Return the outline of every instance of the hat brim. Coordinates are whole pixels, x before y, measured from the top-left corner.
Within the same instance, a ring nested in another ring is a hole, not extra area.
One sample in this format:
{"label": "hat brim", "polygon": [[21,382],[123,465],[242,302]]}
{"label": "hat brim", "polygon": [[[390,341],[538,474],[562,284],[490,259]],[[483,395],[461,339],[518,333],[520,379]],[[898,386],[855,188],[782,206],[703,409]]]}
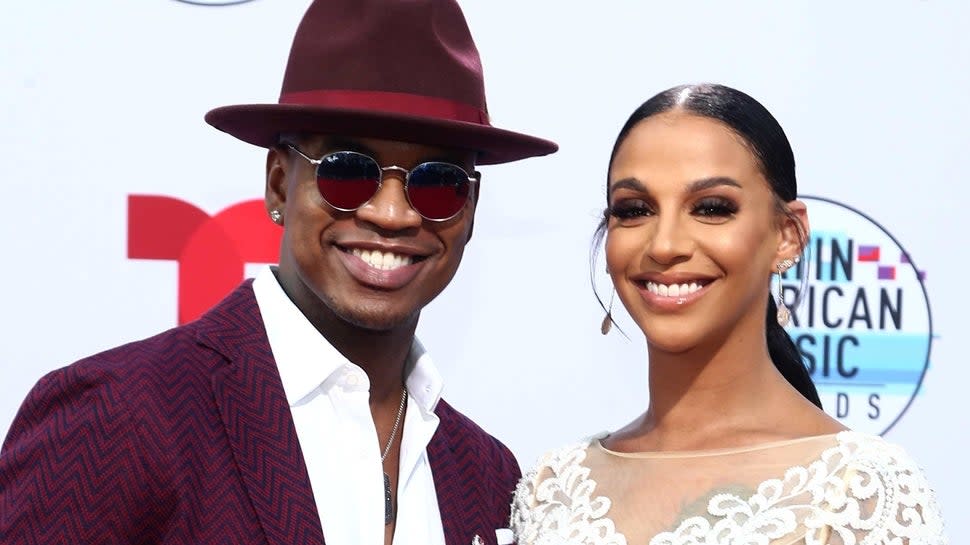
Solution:
{"label": "hat brim", "polygon": [[532,157],[550,154],[558,150],[558,145],[548,140],[480,124],[375,111],[296,105],[266,104],[245,104],[220,107],[209,111],[204,120],[214,127],[248,143],[267,148],[277,145],[279,134],[288,132],[329,134],[386,139],[444,147],[472,150],[478,152],[476,163],[484,165],[506,163]]}

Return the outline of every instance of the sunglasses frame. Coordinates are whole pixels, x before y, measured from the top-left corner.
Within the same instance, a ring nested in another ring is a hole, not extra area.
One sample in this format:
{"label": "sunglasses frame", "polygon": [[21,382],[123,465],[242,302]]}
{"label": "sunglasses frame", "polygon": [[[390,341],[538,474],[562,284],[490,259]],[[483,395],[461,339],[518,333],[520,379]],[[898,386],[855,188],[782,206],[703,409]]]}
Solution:
{"label": "sunglasses frame", "polygon": [[380,174],[374,194],[355,208],[346,208],[335,206],[319,191],[321,197],[328,205],[336,210],[344,212],[353,212],[365,205],[379,192],[383,184],[384,173],[390,171],[398,173],[403,177],[404,187],[404,193],[410,207],[425,220],[435,222],[443,222],[453,219],[461,213],[468,201],[470,196],[466,196],[465,202],[453,215],[443,218],[432,218],[425,215],[412,203],[408,190],[408,185],[412,171],[425,165],[441,164],[456,168],[467,177],[469,184],[473,187],[480,182],[481,174],[475,170],[473,175],[469,175],[467,171],[458,165],[442,161],[427,161],[419,164],[409,170],[396,165],[383,166],[375,159],[367,154],[351,150],[338,150],[328,152],[318,159],[312,159],[290,142],[281,144],[293,151],[314,166],[316,171],[325,158],[336,153],[353,153],[370,159],[378,167]]}

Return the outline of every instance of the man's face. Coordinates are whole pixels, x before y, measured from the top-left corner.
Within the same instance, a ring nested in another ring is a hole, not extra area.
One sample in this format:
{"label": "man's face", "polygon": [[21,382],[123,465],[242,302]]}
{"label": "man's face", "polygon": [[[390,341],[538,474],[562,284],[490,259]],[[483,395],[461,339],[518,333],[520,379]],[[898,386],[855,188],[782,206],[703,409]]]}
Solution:
{"label": "man's face", "polygon": [[[342,212],[327,205],[316,186],[316,167],[290,149],[270,150],[267,165],[266,208],[281,210],[285,229],[280,257],[279,278],[285,292],[314,324],[337,320],[370,330],[390,330],[400,326],[413,327],[422,308],[438,295],[454,276],[472,231],[478,188],[476,184],[464,208],[453,218],[439,223],[427,220],[410,206],[406,196],[403,173],[392,170],[384,172],[382,186],[371,199],[354,211]],[[334,151],[354,151],[371,156],[383,167],[395,165],[408,170],[425,161],[444,161],[460,166],[468,172],[473,172],[475,153],[468,151],[459,151],[401,142],[362,138],[351,139],[315,136],[292,142],[308,157],[315,159]]]}

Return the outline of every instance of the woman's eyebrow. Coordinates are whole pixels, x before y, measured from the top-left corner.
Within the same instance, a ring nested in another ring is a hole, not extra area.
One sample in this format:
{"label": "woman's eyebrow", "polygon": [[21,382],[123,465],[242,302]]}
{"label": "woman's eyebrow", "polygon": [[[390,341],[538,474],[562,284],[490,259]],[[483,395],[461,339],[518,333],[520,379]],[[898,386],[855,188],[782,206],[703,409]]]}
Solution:
{"label": "woman's eyebrow", "polygon": [[[722,176],[716,176],[697,180],[690,183],[687,188],[687,193],[694,193],[720,186],[728,186],[741,188],[740,183],[730,177]],[[610,192],[619,189],[628,189],[639,192],[649,194],[650,192],[646,185],[638,179],[633,177],[629,177],[618,180],[610,186]]]}
{"label": "woman's eyebrow", "polygon": [[734,187],[741,188],[740,184],[732,178],[723,176],[716,176],[697,180],[691,183],[688,187],[688,192],[693,193],[719,186],[725,185]]}
{"label": "woman's eyebrow", "polygon": [[649,191],[643,183],[637,179],[632,177],[628,177],[617,181],[610,186],[610,191],[625,188],[640,192],[649,193]]}

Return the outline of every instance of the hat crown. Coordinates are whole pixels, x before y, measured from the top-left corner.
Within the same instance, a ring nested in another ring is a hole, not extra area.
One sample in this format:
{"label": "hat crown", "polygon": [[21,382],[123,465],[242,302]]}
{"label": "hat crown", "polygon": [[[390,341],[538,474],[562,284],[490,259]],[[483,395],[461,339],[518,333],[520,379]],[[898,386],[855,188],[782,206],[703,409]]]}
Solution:
{"label": "hat crown", "polygon": [[280,94],[280,103],[313,103],[322,94],[351,91],[370,93],[391,93],[405,97],[440,99],[472,107],[481,112],[485,123],[486,102],[480,57],[460,8],[454,0],[316,0],[310,5],[295,33]]}
{"label": "hat crown", "polygon": [[476,164],[496,164],[554,152],[558,147],[554,142],[491,126],[488,118],[480,57],[462,13],[455,0],[315,0],[310,4],[295,34],[277,104],[241,104],[218,107],[205,114],[207,123],[249,143],[267,148],[278,145],[281,133],[312,133],[375,138],[476,151]]}

